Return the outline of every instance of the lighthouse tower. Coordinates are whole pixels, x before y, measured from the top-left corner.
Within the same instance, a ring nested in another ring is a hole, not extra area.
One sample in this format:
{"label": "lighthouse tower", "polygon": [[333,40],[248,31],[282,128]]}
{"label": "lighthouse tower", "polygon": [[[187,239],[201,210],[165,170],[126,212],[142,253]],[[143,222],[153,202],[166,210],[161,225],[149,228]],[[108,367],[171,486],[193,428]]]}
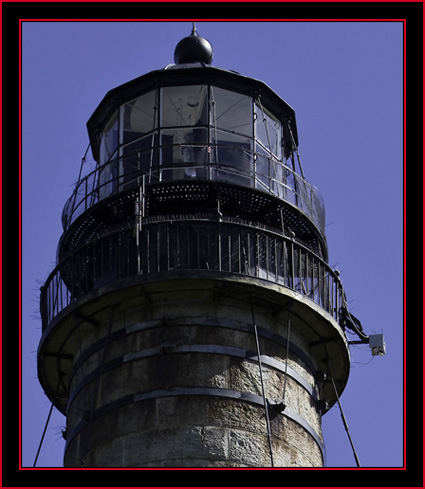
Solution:
{"label": "lighthouse tower", "polygon": [[96,168],[89,174],[80,173],[76,186],[63,211],[63,234],[58,245],[57,264],[41,290],[42,336],[38,352],[38,377],[48,398],[67,418],[64,467],[320,467],[324,465],[324,445],[320,417],[336,403],[347,382],[350,362],[345,327],[364,335],[359,322],[349,314],[339,275],[328,266],[324,203],[317,189],[307,181],[298,156],[298,134],[294,110],[262,81],[212,66],[213,50],[211,44],[197,33],[195,25],[190,36],[181,40],[175,48],[174,63],[144,75],[109,91],[86,124]]}

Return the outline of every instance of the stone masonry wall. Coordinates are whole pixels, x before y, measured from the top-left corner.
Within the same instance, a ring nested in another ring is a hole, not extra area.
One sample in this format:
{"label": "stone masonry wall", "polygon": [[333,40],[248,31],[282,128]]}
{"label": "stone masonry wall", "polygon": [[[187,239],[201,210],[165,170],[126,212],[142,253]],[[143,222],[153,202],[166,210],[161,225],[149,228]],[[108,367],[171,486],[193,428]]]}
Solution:
{"label": "stone masonry wall", "polygon": [[[228,297],[213,301],[200,291],[182,295],[163,291],[142,304],[132,297],[127,301],[121,297],[118,305],[99,307],[90,324],[82,320],[74,333],[78,349],[70,376],[65,467],[269,467],[271,461],[250,303]],[[285,408],[283,412],[269,410],[274,467],[318,467],[323,466],[321,421],[316,402],[318,397],[312,364],[308,360],[309,351],[296,329],[296,320],[291,334],[288,364],[286,368],[286,315],[277,316],[265,308],[255,307],[255,318],[258,328],[266,399],[272,402],[281,400],[285,389]]]}

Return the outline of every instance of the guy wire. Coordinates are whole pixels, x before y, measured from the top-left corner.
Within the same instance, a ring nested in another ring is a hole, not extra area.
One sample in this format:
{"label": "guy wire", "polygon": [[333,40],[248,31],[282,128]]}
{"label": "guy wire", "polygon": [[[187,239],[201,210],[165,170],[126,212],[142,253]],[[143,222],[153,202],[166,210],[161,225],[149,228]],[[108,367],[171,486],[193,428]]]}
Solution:
{"label": "guy wire", "polygon": [[261,356],[258,336],[257,327],[255,320],[254,309],[252,301],[251,302],[251,307],[252,319],[256,344],[257,353],[259,368],[261,387],[265,413],[265,416],[267,433],[271,463],[271,467],[274,467],[271,433],[269,416],[267,399],[266,399],[263,379],[262,370]]}
{"label": "guy wire", "polygon": [[283,391],[283,403],[285,404],[286,389],[287,383],[287,373],[288,365],[289,353],[290,337],[291,323],[290,308],[289,306],[288,314],[287,335],[286,351],[285,372],[284,382]]}
{"label": "guy wire", "polygon": [[[36,465],[41,449],[45,436],[50,419],[53,409],[54,405],[52,401],[51,404],[48,415],[42,435],[33,465],[33,467],[36,467]],[[56,399],[59,388],[60,382],[61,384],[62,377],[60,376],[56,389],[55,395],[54,399]]]}
{"label": "guy wire", "polygon": [[341,415],[342,420],[352,449],[354,457],[355,458],[357,467],[361,467],[361,465],[357,454],[352,440],[351,437],[346,419],[343,412],[342,408],[337,391],[333,378],[331,378],[334,389]]}

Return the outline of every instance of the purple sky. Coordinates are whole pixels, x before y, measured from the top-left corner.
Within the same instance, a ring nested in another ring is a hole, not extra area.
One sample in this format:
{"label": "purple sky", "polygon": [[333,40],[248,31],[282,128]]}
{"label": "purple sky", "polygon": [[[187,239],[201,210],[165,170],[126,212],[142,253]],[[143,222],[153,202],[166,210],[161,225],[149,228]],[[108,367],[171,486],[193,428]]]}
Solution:
{"label": "purple sky", "polygon": [[[340,270],[351,310],[361,321],[367,334],[384,333],[387,346],[387,356],[373,358],[367,345],[351,347],[352,363],[349,381],[341,400],[359,458],[363,467],[400,467],[403,463],[403,55],[403,22],[198,22],[198,33],[209,40],[214,48],[213,65],[263,80],[296,111],[302,163],[307,180],[319,188],[326,205],[326,231],[330,254],[329,264]],[[22,29],[22,145],[23,236],[22,249],[23,420],[22,465],[32,467],[50,406],[37,380],[36,353],[41,333],[41,323],[38,311],[39,288],[55,265],[56,249],[61,233],[61,213],[65,202],[71,194],[88,141],[85,124],[108,90],[173,61],[174,48],[179,40],[191,33],[191,22],[24,22]],[[355,463],[337,406],[323,417],[327,466],[354,467]],[[37,466],[61,467],[64,445],[61,430],[65,425],[65,418],[54,409]]]}

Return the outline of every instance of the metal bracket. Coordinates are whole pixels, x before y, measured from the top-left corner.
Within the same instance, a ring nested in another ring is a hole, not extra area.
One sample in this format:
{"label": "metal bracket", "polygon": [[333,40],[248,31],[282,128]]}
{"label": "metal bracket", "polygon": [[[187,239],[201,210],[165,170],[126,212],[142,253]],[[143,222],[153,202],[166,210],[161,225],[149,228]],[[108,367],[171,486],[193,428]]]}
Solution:
{"label": "metal bracket", "polygon": [[284,400],[275,401],[271,401],[267,399],[268,410],[274,413],[282,413],[286,408],[286,404],[282,401]]}

